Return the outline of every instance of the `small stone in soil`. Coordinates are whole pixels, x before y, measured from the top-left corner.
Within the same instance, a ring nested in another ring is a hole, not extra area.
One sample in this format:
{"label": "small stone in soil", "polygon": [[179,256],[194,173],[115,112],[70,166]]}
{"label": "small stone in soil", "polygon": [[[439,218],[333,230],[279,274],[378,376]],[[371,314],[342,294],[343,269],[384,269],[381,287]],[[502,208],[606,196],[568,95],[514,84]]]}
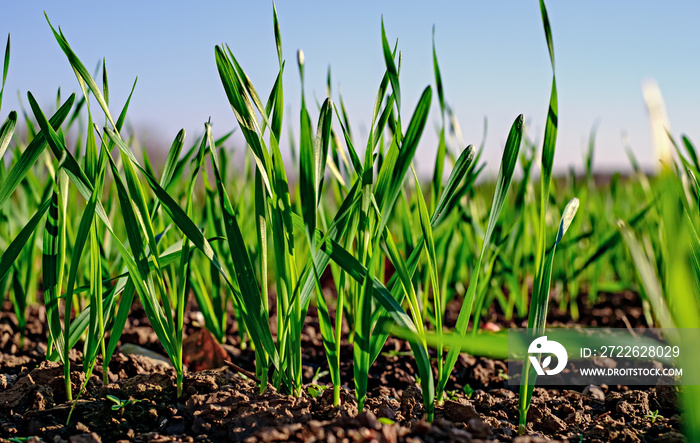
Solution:
{"label": "small stone in soil", "polygon": [[606,400],[605,399],[605,395],[600,387],[593,385],[589,385],[584,388],[584,389],[582,393],[589,396],[594,399],[602,401]]}
{"label": "small stone in soil", "polygon": [[479,415],[472,404],[464,404],[450,400],[449,400],[444,403],[444,414],[446,418],[454,422],[462,422],[467,423],[470,419],[479,418]]}

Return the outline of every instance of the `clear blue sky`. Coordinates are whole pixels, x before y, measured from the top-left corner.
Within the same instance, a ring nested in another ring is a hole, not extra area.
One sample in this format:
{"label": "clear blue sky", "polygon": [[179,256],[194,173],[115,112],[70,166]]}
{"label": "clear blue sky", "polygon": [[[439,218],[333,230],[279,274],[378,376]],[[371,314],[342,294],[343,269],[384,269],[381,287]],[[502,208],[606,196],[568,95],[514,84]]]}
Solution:
{"label": "clear blue sky", "polygon": [[[291,118],[297,127],[299,90],[295,51],[301,47],[306,54],[307,98],[324,98],[327,67],[331,66],[335,97],[340,84],[358,138],[364,139],[383,65],[379,25],[382,15],[390,42],[398,38],[402,57],[403,112],[409,117],[425,85],[434,84],[431,59],[431,32],[435,24],[437,48],[447,102],[455,109],[467,143],[480,144],[484,116],[488,117],[489,129],[485,157],[494,172],[510,125],[519,112],[525,114],[533,138],[541,139],[548,102],[551,74],[537,0],[440,2],[392,1],[381,0],[349,2],[299,1],[278,0],[277,5],[287,66],[284,79],[287,102],[285,129]],[[45,9],[54,26],[60,26],[74,50],[90,69],[106,57],[112,104],[121,107],[136,76],[140,77],[129,112],[133,126],[147,130],[146,140],[167,146],[180,128],[187,128],[189,141],[201,133],[203,123],[210,115],[217,135],[237,126],[220,83],[214,60],[214,45],[227,42],[262,95],[267,94],[276,74],[277,65],[272,28],[272,2],[264,1],[155,2],[130,0],[108,5],[89,1],[18,1],[5,3],[0,19],[0,41],[12,34],[12,59],[0,117],[4,119],[10,109],[18,109],[17,91],[24,97],[30,90],[43,106],[52,106],[58,86],[66,94],[80,89],[42,14]],[[700,145],[700,27],[700,3],[692,1],[548,1],[553,31],[557,68],[560,128],[555,166],[559,170],[581,165],[582,152],[592,124],[600,120],[595,161],[597,168],[624,168],[627,162],[620,134],[625,130],[639,159],[646,165],[655,164],[640,83],[645,79],[656,79],[664,95],[673,133],[686,133]],[[436,141],[433,129],[439,114],[432,112],[417,161],[431,163]]]}

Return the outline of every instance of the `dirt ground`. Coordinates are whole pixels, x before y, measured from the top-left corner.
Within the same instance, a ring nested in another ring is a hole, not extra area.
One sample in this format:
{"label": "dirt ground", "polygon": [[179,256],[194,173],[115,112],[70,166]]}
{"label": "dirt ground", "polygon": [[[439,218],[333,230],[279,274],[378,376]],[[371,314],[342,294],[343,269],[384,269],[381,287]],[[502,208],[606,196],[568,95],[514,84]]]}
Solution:
{"label": "dirt ground", "polygon": [[[330,381],[315,313],[312,309],[302,335],[304,382],[309,383],[299,399],[278,393],[272,388],[262,394],[245,372],[254,370],[253,353],[240,350],[233,330],[221,349],[205,330],[196,327],[197,312],[187,314],[185,357],[191,372],[186,373],[182,398],[176,398],[174,370],[165,362],[133,352],[133,345],[165,356],[141,309],[135,307],[122,337],[122,349],[133,353],[117,352],[109,367],[110,384],[102,384],[102,366],[97,367],[66,425],[72,404],[66,402],[62,365],[46,361],[46,322],[42,307],[29,307],[26,339],[20,348],[17,322],[7,302],[0,313],[0,440],[57,442],[170,441],[360,441],[372,442],[497,441],[522,443],[552,441],[585,442],[685,442],[677,402],[678,387],[662,384],[647,387],[605,386],[571,387],[564,389],[535,389],[526,436],[517,436],[518,408],[517,387],[508,385],[506,362],[462,354],[448,385],[449,400],[437,408],[433,424],[426,423],[421,393],[414,382],[417,375],[407,343],[391,338],[370,371],[367,411],[358,415],[352,387],[352,345],[343,346],[342,379],[349,383],[343,386],[341,407],[333,407]],[[593,307],[580,302],[580,324],[593,326],[646,327],[639,299],[632,293],[603,296]],[[72,381],[75,391],[85,381],[80,365],[82,355],[75,350]],[[498,311],[485,320],[501,327],[519,326],[523,323],[507,322]],[[553,309],[548,319],[550,324],[570,324],[567,315]],[[447,324],[456,320],[458,305],[448,307]],[[106,394],[125,401],[116,411]]]}

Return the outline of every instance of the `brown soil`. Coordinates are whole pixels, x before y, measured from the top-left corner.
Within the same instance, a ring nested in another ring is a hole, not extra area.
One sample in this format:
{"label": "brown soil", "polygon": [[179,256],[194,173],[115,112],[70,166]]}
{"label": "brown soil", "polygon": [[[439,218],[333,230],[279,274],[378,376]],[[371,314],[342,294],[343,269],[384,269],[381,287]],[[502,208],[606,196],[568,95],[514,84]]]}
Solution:
{"label": "brown soil", "polygon": [[[261,394],[253,381],[244,374],[255,369],[252,351],[241,351],[233,330],[227,340],[226,355],[200,352],[208,343],[208,334],[194,327],[195,313],[187,315],[187,335],[191,337],[190,368],[220,365],[224,359],[235,364],[186,374],[182,398],[176,398],[174,370],[158,360],[140,355],[117,352],[109,366],[110,385],[102,385],[102,368],[98,365],[66,426],[72,403],[66,402],[62,365],[46,361],[46,322],[42,307],[29,308],[27,334],[20,348],[16,319],[8,303],[0,313],[0,441],[38,441],[35,436],[46,442],[143,441],[373,441],[381,442],[416,441],[499,441],[520,443],[550,441],[591,442],[685,442],[676,400],[677,389],[664,385],[633,389],[623,386],[592,386],[580,390],[536,388],[529,414],[528,435],[517,436],[518,396],[506,382],[506,362],[462,354],[448,386],[450,399],[437,409],[433,425],[425,421],[421,393],[415,382],[416,372],[408,345],[391,337],[370,372],[367,412],[358,415],[351,384],[343,386],[341,407],[332,407],[332,387],[312,399],[306,388],[299,399],[278,393],[272,388]],[[624,327],[645,326],[638,297],[630,293],[604,296],[593,307],[580,303],[580,324]],[[327,368],[313,309],[302,335],[304,382],[311,383],[316,373]],[[123,335],[122,344],[130,343],[165,355],[142,312],[136,306]],[[352,383],[352,347],[347,344],[343,349],[342,380]],[[82,355],[75,351],[72,380],[75,392],[85,380],[80,365]],[[486,320],[503,327],[523,325],[505,321],[500,313],[494,312]],[[119,409],[113,410],[108,394],[123,400],[136,400]],[[568,323],[566,314],[552,310],[549,319],[551,323]],[[318,377],[317,384],[331,386],[328,375]],[[469,398],[463,391],[467,385],[473,392]]]}

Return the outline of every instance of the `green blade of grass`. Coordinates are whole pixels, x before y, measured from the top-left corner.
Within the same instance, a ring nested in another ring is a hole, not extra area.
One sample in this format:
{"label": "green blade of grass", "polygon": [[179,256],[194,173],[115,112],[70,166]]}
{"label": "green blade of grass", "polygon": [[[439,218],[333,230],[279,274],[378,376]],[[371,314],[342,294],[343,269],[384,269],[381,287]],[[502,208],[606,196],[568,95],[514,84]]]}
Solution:
{"label": "green blade of grass", "polygon": [[[119,303],[119,307],[116,314],[112,328],[111,328],[109,341],[107,345],[104,357],[104,362],[106,362],[103,370],[107,371],[107,366],[111,359],[120,339],[130,313],[133,299],[136,290],[132,279],[128,279],[125,286]],[[112,293],[114,298],[116,296],[116,288]]]}
{"label": "green blade of grass", "polygon": [[[174,334],[175,361],[173,362],[176,370],[176,393],[178,399],[182,396],[183,386],[183,343],[184,313],[186,301],[186,295],[190,285],[187,283],[190,279],[190,241],[185,237],[182,241],[182,251],[181,258],[177,272],[180,284],[177,293],[175,329]],[[188,196],[188,201],[186,210],[189,216],[192,212],[191,196]]]}
{"label": "green blade of grass", "polygon": [[[178,168],[178,162],[186,136],[186,131],[182,128],[176,136],[171,145],[161,177],[159,184],[163,188],[167,190],[170,184],[174,179],[176,171]],[[152,209],[150,212],[152,218],[154,218],[160,206],[160,201],[156,199]]]}
{"label": "green blade of grass", "polygon": [[537,331],[543,331],[546,323],[546,317],[548,309],[549,290],[551,277],[551,273],[554,254],[563,236],[568,229],[579,207],[579,199],[573,198],[566,206],[562,214],[556,238],[553,246],[547,256],[546,264],[543,270],[543,286],[535,296],[531,303],[530,314],[528,317],[528,327]]}
{"label": "green blade of grass", "polygon": [[[303,127],[301,133],[300,153],[301,163],[300,191],[302,202],[302,208],[309,248],[312,253],[316,251],[315,236],[318,210],[321,205],[323,182],[331,132],[331,124],[333,104],[331,100],[327,98],[321,108],[313,152],[311,152],[308,140],[305,144],[304,139],[308,138]],[[320,274],[322,270],[317,269],[312,261],[312,268],[316,289],[316,297],[319,314],[319,322],[334,389],[340,386],[340,376],[336,337],[322,290],[320,280]],[[308,113],[302,113],[302,122],[308,121]],[[342,312],[336,311],[336,315],[342,317]]]}
{"label": "green blade of grass", "polygon": [[[330,99],[325,99],[320,113],[316,138],[313,144],[313,150],[310,142],[304,144],[304,139],[310,138],[310,133],[306,138],[302,127],[302,142],[300,146],[301,169],[300,174],[300,191],[303,212],[311,248],[316,226],[316,214],[321,203],[321,198],[330,138],[332,111],[332,103]],[[306,117],[302,116],[302,123],[308,120],[308,113]],[[310,130],[308,122],[306,132]]]}
{"label": "green blade of grass", "polygon": [[283,107],[283,86],[282,77],[284,70],[285,63],[283,59],[282,52],[281,32],[280,30],[276,7],[273,1],[273,24],[279,67],[279,72],[272,89],[266,108],[267,115],[269,116],[273,103],[274,105],[274,111],[270,125],[271,131],[276,140],[280,140],[283,117],[284,110]]}
{"label": "green blade of grass", "polygon": [[176,136],[171,145],[161,177],[160,183],[161,187],[166,188],[171,181],[185,141],[186,135],[186,131],[182,128]]}
{"label": "green blade of grass", "polygon": [[401,146],[393,144],[387,157],[379,173],[374,192],[377,203],[381,210],[381,222],[377,232],[382,232],[384,226],[388,221],[403,183],[404,177],[413,158],[427,120],[432,94],[430,85],[424,91],[420,98],[408,127]]}
{"label": "green blade of grass", "polygon": [[57,32],[51,23],[45,12],[45,17],[53,33],[55,38],[68,60],[75,73],[82,88],[86,96],[85,83],[89,88],[105,113],[107,120],[111,123],[114,128],[118,130],[116,124],[112,118],[106,101],[103,95],[100,91],[96,83],[88,71],[69,45],[65,37],[60,30]]}
{"label": "green blade of grass", "polygon": [[[3,69],[2,76],[2,83],[0,87],[0,109],[2,105],[2,101],[7,75],[9,68],[11,40],[8,32],[8,35],[4,55]],[[2,157],[0,154],[0,158]]]}
{"label": "green blade of grass", "polygon": [[316,205],[320,204],[323,190],[323,184],[327,161],[330,138],[331,133],[332,113],[333,104],[329,97],[324,102],[321,108],[314,147],[314,186]]}
{"label": "green blade of grass", "polygon": [[387,98],[387,99],[382,112],[381,112],[374,128],[373,129],[373,135],[371,139],[370,138],[371,144],[368,152],[373,152],[375,148],[381,139],[388,122],[393,115],[394,96],[392,95]]}
{"label": "green blade of grass", "polygon": [[[551,28],[544,0],[539,0],[541,14],[552,70],[552,83],[543,144],[541,162],[540,189],[540,203],[539,226],[537,239],[537,249],[535,255],[535,278],[533,286],[533,293],[536,299],[531,302],[530,312],[534,315],[527,320],[529,325],[536,320],[539,324],[542,320],[539,316],[539,311],[546,302],[541,300],[543,292],[549,293],[549,275],[545,275],[551,271],[551,263],[544,263],[548,260],[546,252],[546,224],[545,220],[550,191],[550,185],[558,128],[558,100],[557,93],[553,42]],[[529,376],[532,371],[528,359],[523,370],[523,375],[525,383],[521,385],[519,401],[520,418],[519,425],[519,434],[525,431],[527,411],[529,407],[534,383],[528,385]],[[549,260],[553,259],[553,249]],[[544,328],[544,323],[540,326]]]}
{"label": "green blade of grass", "polygon": [[[46,133],[43,130],[35,135],[30,143],[20,157],[19,161],[14,165],[0,187],[0,208],[3,207],[16,188],[22,181],[41,154],[47,145]],[[76,96],[73,93],[49,120],[49,124],[55,129],[59,128],[67,116],[72,106]]]}
{"label": "green blade of grass", "polygon": [[434,205],[439,193],[442,183],[445,157],[446,153],[445,126],[445,104],[443,84],[438,62],[435,44],[435,26],[433,26],[432,39],[432,44],[433,66],[436,87],[440,109],[441,125],[433,175],[433,197],[432,201]]}
{"label": "green blade of grass", "polygon": [[[321,290],[318,273],[315,268],[313,270],[315,274],[316,286],[316,296],[320,331],[322,336],[324,348],[329,365],[331,378],[334,387],[340,384],[340,375],[336,337],[333,325],[325,298]],[[342,315],[342,311],[336,310],[336,316]]]}
{"label": "green blade of grass", "polygon": [[[57,350],[60,358],[64,358],[63,348],[64,348],[59,309],[59,297],[61,285],[61,276],[65,253],[63,237],[65,233],[65,228],[63,223],[59,201],[61,190],[59,183],[55,183],[44,231],[42,264],[43,272],[43,278],[42,285],[50,341]],[[65,380],[66,395],[68,399],[72,399],[72,390],[69,375]],[[65,372],[69,373],[69,361],[63,361]],[[57,174],[62,174],[62,170],[58,169]]]}
{"label": "green blade of grass", "polygon": [[[541,269],[541,262],[544,260],[546,239],[544,220],[547,206],[558,129],[558,101],[557,94],[553,46],[551,29],[544,0],[539,1],[544,29],[552,67],[552,84],[543,144],[541,162],[540,191],[540,219],[538,241],[538,251],[535,257],[535,269]],[[535,276],[535,285],[541,284],[541,276]]]}
{"label": "green blade of grass", "polygon": [[[424,402],[429,422],[433,419],[435,393],[433,376],[429,358],[425,349],[418,339],[409,341],[412,349],[421,380]],[[321,250],[331,258],[357,282],[364,282],[368,270],[351,254],[336,242],[329,238],[323,242]],[[397,325],[416,333],[416,327],[403,309],[396,301],[387,288],[377,278],[372,279],[372,296],[390,314]]]}
{"label": "green blade of grass", "polygon": [[[148,207],[145,198],[144,192],[136,175],[135,168],[129,157],[125,154],[123,150],[120,150],[123,168],[130,197],[136,211],[137,219],[136,217],[137,225],[144,234],[145,240],[145,245],[140,244],[136,245],[132,244],[132,251],[134,247],[149,247],[144,252],[146,259],[150,256],[155,266],[155,277],[156,283],[161,294],[167,294],[163,278],[162,267],[159,261],[156,239],[151,218],[149,214]],[[174,333],[175,327],[171,313],[172,311],[169,296],[161,297],[166,315],[165,319],[167,323],[167,330]],[[144,276],[148,274],[146,270],[148,266],[146,261],[146,268],[141,268],[145,271]],[[178,362],[173,362],[177,372],[178,366]],[[177,352],[177,345],[173,348]]]}
{"label": "green blade of grass", "polygon": [[[190,272],[196,277],[192,279],[192,287],[195,292],[200,309],[204,316],[207,327],[222,344],[225,340],[226,333],[228,293],[222,294],[223,290],[221,282],[221,276],[213,265],[209,262],[209,271],[208,275],[199,271],[198,266],[191,267]],[[224,240],[223,227],[215,210],[217,198],[217,193],[211,186],[206,174],[202,174],[206,194],[205,207],[206,231],[215,233]],[[219,256],[224,256],[223,244],[213,244]],[[240,310],[237,306],[237,297],[232,298],[237,317]],[[229,258],[226,263],[229,270],[234,266]],[[245,340],[243,336],[245,327],[239,330],[240,339]],[[202,279],[203,275],[209,277],[205,287]],[[244,323],[238,316],[239,325]],[[262,187],[262,181],[258,184],[256,179],[256,185]],[[203,154],[208,152],[203,145]],[[190,181],[190,186],[194,187],[194,181]],[[190,190],[187,195],[192,195]],[[264,250],[260,252],[266,254]]]}
{"label": "green blade of grass", "polygon": [[[438,335],[441,335],[443,330],[443,309],[438,278],[438,264],[434,237],[426,204],[415,169],[411,166],[414,177],[416,189],[416,199],[418,203],[419,216],[421,231],[425,240],[424,246],[428,262],[428,272],[431,282],[435,320],[435,326]],[[438,374],[441,373],[442,367],[443,346],[439,344],[437,348],[438,354]]]}
{"label": "green blade of grass", "polygon": [[433,65],[434,73],[436,84],[436,88],[441,112],[444,116],[445,108],[445,103],[443,87],[442,79],[440,71],[438,62],[436,49],[435,44],[435,26],[433,26],[432,33],[432,47]]}
{"label": "green blade of grass", "polygon": [[[400,113],[401,105],[401,95],[397,68],[394,59],[394,54],[391,50],[388,43],[384,26],[383,18],[382,17],[381,26],[381,33],[383,54],[389,80],[391,84],[393,93],[397,107]],[[399,117],[399,132],[400,130],[400,115]]]}
{"label": "green blade of grass", "polygon": [[372,311],[373,274],[372,270],[378,254],[378,250],[375,246],[375,250],[372,255],[361,284],[361,288],[357,304],[360,312],[355,314],[355,342],[353,348],[353,369],[355,389],[358,407],[358,412],[362,412],[366,401],[368,377],[370,364],[370,338],[372,331],[371,317]]}
{"label": "green blade of grass", "polygon": [[[469,282],[468,291],[463,301],[455,328],[455,332],[463,336],[466,332],[475,298],[479,275],[481,271],[481,263],[489,249],[493,232],[506,198],[517,160],[521,142],[524,118],[522,114],[515,119],[508,136],[498,175],[488,223],[480,255]],[[437,392],[439,398],[444,391],[445,387],[459,355],[459,348],[450,348],[446,357],[442,372],[439,376]],[[475,329],[479,325],[474,325]]]}
{"label": "green blade of grass", "polygon": [[[246,94],[245,99],[250,106],[249,111],[254,112],[255,108],[261,115],[263,122],[262,129],[258,126],[258,131],[261,135],[266,127],[270,127],[268,116],[265,112],[261,99],[250,79],[244,71],[238,62],[230,48],[227,44],[226,48],[228,55],[234,66],[239,80]],[[257,119],[252,112],[251,115],[256,123],[257,125]],[[264,146],[264,142],[260,144]]]}
{"label": "green blade of grass", "polygon": [[[260,295],[266,320],[269,323],[268,272],[268,207],[263,183],[260,172],[256,168],[255,173],[255,209],[256,231],[257,243],[259,250],[259,271],[261,287]],[[261,352],[256,353],[256,374],[260,380],[267,378],[269,371],[269,356]]]}
{"label": "green blade of grass", "polygon": [[122,214],[124,218],[127,234],[133,257],[124,249],[120,248],[124,262],[129,268],[131,281],[135,284],[139,297],[151,325],[171,360],[175,360],[175,351],[173,341],[173,332],[167,321],[166,316],[155,295],[149,282],[150,271],[147,259],[140,225],[137,220],[137,211],[123,182],[112,158],[107,155],[116,187]]}
{"label": "green blade of grass", "polygon": [[303,216],[307,227],[307,237],[311,238],[316,226],[316,205],[317,201],[316,197],[316,162],[320,156],[315,149],[312,137],[312,130],[310,118],[305,106],[305,102],[302,95],[302,107],[300,115],[300,141],[299,148],[300,160],[299,183],[299,190],[301,199]]}
{"label": "green blade of grass", "polygon": [[106,65],[106,60],[104,57],[102,60],[102,80],[104,99],[106,104],[109,105],[109,94],[108,77]]}
{"label": "green blade of grass", "polygon": [[0,257],[0,280],[4,279],[7,275],[27,242],[34,232],[38,224],[50,206],[51,202],[51,198],[44,201],[39,207],[36,212],[23,228],[20,231]]}
{"label": "green blade of grass", "polygon": [[698,160],[698,156],[695,147],[691,141],[686,135],[682,135],[682,141],[691,160],[696,170],[696,171],[700,171],[700,161]]}
{"label": "green blade of grass", "polygon": [[216,154],[210,145],[210,154],[221,207],[223,213],[228,242],[234,264],[234,269],[243,299],[239,301],[244,308],[243,313],[246,318],[246,325],[251,331],[251,335],[259,350],[264,350],[269,355],[274,366],[280,370],[280,359],[274,345],[262,302],[262,296],[254,274],[254,270],[240,230],[237,218],[233,210],[220,173]]}
{"label": "green blade of grass", "polygon": [[550,22],[548,16],[544,0],[540,0],[539,2],[545,35],[551,63],[553,72],[555,69],[555,63],[553,42]]}
{"label": "green blade of grass", "polygon": [[[547,254],[537,273],[542,279],[537,292],[533,292],[528,318],[528,329],[535,336],[543,335],[545,330],[551,280],[551,275],[556,248],[565,233],[568,229],[579,207],[579,202],[578,198],[572,198],[563,211],[555,241],[551,249]],[[522,372],[522,382],[520,387],[519,410],[520,414],[519,429],[522,431],[526,425],[526,419],[535,385],[536,376],[529,359],[525,359]]]}
{"label": "green blade of grass", "polygon": [[217,46],[215,50],[215,55],[218,71],[225,91],[245,138],[252,150],[256,162],[261,172],[263,181],[269,193],[272,193],[269,175],[271,161],[269,157],[269,153],[264,149],[259,136],[259,126],[253,112],[253,107],[247,94],[239,74],[234,67],[234,66],[221,47]]}
{"label": "green blade of grass", "polygon": [[111,130],[106,127],[105,131],[108,137],[116,144],[118,148],[128,156],[131,161],[141,172],[147,180],[151,188],[172,220],[178,227],[193,243],[204,255],[208,260],[212,262],[231,287],[232,285],[228,276],[224,270],[211,245],[207,239],[170,195],[160,185],[155,179],[142,168],[133,154],[122,140]]}
{"label": "green blade of grass", "polygon": [[[33,112],[42,130],[47,136],[48,143],[53,153],[55,158],[60,159],[64,162],[63,166],[66,174],[70,180],[85,199],[89,200],[94,189],[88,178],[71,153],[65,147],[63,142],[56,133],[49,121],[48,121],[38,105],[32,94],[28,92],[28,99]],[[98,200],[96,208],[96,213],[100,217],[107,227],[111,229],[111,223],[101,202]]]}
{"label": "green blade of grass", "polygon": [[279,64],[281,65],[283,61],[282,56],[282,51],[281,34],[279,24],[276,7],[273,1],[273,24],[275,39],[276,47],[278,58]]}
{"label": "green blade of grass", "polygon": [[[470,145],[460,155],[450,175],[430,220],[431,227],[434,229],[442,223],[461,197],[471,186],[474,178],[468,175],[473,168],[472,164],[474,157],[474,148]],[[373,352],[372,361],[375,361],[388,337],[390,326],[393,321],[390,315],[386,312],[379,312],[377,323],[382,324],[387,324],[387,327],[372,335],[373,342],[372,346]],[[425,237],[420,237],[409,257],[406,261],[406,268],[411,279],[417,268]],[[398,273],[390,279],[387,286],[396,300],[401,304],[404,298],[400,292],[402,286],[398,284]],[[462,188],[459,187],[462,182],[466,182]]]}
{"label": "green blade of grass", "polygon": [[260,260],[259,264],[260,268],[259,272],[262,286],[260,290],[265,312],[269,312],[268,289],[267,274],[268,254],[267,227],[267,206],[260,174],[256,169],[255,176],[255,207],[257,244],[260,249]]}
{"label": "green blade of grass", "polygon": [[[330,239],[338,241],[346,230],[350,214],[360,202],[359,195],[359,189],[362,181],[358,179],[346,196],[334,218],[332,224],[324,235],[321,231],[316,230],[316,244],[320,244],[323,241]],[[307,306],[315,290],[316,284],[312,275],[305,270],[302,274],[307,276],[301,284],[301,290],[298,294],[302,306]],[[317,269],[325,269],[328,265],[330,258],[323,250],[318,250],[312,254],[306,265],[309,269],[313,266]],[[292,214],[292,220],[295,226],[305,233],[306,228],[303,219],[296,214]]]}
{"label": "green blade of grass", "polygon": [[[102,289],[99,268],[95,268],[93,261],[99,261],[99,248],[93,244],[97,241],[94,227],[95,209],[98,200],[101,196],[101,192],[106,164],[106,159],[103,154],[97,173],[95,185],[95,191],[89,201],[81,218],[73,248],[69,270],[67,289],[65,297],[65,312],[70,313],[73,298],[75,283],[83,250],[89,236],[91,244],[90,248],[91,272],[90,278],[91,292],[91,306],[95,306],[91,313],[90,323],[93,325],[88,336],[87,352],[84,353],[86,367],[91,367],[95,361],[97,345],[102,341],[104,332],[104,320],[101,315],[101,309],[96,309],[102,306]],[[71,321],[69,314],[64,320],[64,340],[69,343]],[[68,353],[70,349],[67,345],[64,349],[64,361],[68,361]],[[98,321],[102,327],[96,326]],[[97,258],[93,257],[97,253]]]}
{"label": "green blade of grass", "polygon": [[[393,265],[398,276],[398,281],[403,289],[404,297],[408,299],[408,302],[411,309],[411,315],[419,336],[423,336],[425,332],[418,301],[412,281],[412,274],[407,267],[406,262],[401,256],[397,246],[388,228],[386,228],[384,235],[385,243],[388,255]],[[375,356],[384,345],[385,340],[374,339],[372,343],[373,354],[372,363],[376,357]],[[377,323],[384,324],[382,314],[388,317],[388,313],[384,312],[378,315]],[[391,285],[388,286],[392,289],[392,297],[397,298]],[[380,329],[377,333],[388,332],[388,327],[386,331]],[[401,303],[401,299],[398,299],[399,303]],[[393,285],[397,287],[400,285]]]}
{"label": "green blade of grass", "polygon": [[[133,284],[128,277],[131,274],[128,271],[110,279],[101,281],[102,285],[112,286],[108,289],[103,297],[103,312],[107,313],[115,303],[115,299],[119,294],[123,294],[119,304],[119,308],[110,332],[110,338],[104,360],[109,363],[118,343],[124,328],[131,306],[135,289]],[[70,348],[74,347],[82,336],[88,325],[91,306],[87,306],[71,323],[69,343]],[[181,251],[181,245],[175,244],[161,255],[161,263],[165,266],[170,265],[180,259]],[[78,294],[90,291],[90,286],[76,288],[73,294]]]}
{"label": "green blade of grass", "polygon": [[283,89],[282,78],[284,67],[284,63],[281,64],[280,70],[271,91],[266,107],[266,111],[269,116],[272,111],[270,126],[272,133],[275,139],[279,140],[281,135],[281,130],[283,118]]}
{"label": "green blade of grass", "polygon": [[[425,333],[424,339],[429,347],[436,349],[441,345],[459,349],[463,353],[468,353],[472,355],[484,356],[489,358],[506,360],[509,357],[508,352],[508,333],[503,331],[498,333],[488,333],[484,332],[474,336],[462,336],[458,334],[438,334],[434,332]],[[406,329],[396,327],[391,331],[393,336],[408,340],[417,338],[416,334]]]}

